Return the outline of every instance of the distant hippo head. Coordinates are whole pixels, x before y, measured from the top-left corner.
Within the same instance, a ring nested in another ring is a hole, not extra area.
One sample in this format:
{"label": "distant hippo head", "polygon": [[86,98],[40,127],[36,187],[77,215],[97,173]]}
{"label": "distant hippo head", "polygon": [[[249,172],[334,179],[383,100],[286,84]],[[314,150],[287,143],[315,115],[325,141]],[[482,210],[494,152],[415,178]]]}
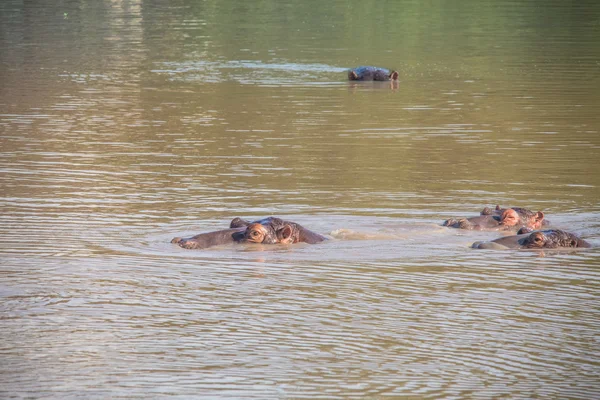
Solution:
{"label": "distant hippo head", "polygon": [[552,229],[532,232],[530,229],[524,227],[519,230],[517,235],[507,236],[501,237],[491,241],[483,242],[475,242],[471,247],[479,249],[562,249],[571,248],[587,248],[592,247],[591,244],[572,233],[556,229]]}
{"label": "distant hippo head", "polygon": [[544,219],[543,211],[535,212],[526,209],[518,208],[510,208],[503,211],[500,218],[500,225],[506,227],[524,226],[531,229],[541,229]]}
{"label": "distant hippo head", "polygon": [[348,71],[348,79],[352,81],[386,81],[390,80],[394,81],[398,80],[399,73],[394,70],[390,71],[388,69],[370,66],[362,66],[355,68]]}
{"label": "distant hippo head", "polygon": [[571,233],[556,229],[556,230],[537,231],[532,233],[523,240],[523,248],[535,249],[538,248],[556,248],[563,247],[568,248],[587,247],[591,247],[589,243],[583,240]]}

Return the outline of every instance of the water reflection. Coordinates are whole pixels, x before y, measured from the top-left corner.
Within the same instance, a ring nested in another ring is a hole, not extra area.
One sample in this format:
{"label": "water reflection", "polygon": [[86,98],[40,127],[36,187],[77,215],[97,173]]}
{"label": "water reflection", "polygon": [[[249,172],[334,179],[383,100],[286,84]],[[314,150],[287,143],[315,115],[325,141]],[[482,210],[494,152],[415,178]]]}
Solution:
{"label": "water reflection", "polygon": [[[183,81],[201,83],[218,83],[231,80],[244,84],[255,84],[263,86],[283,86],[298,85],[302,86],[323,85],[339,85],[344,83],[334,76],[348,69],[321,64],[273,63],[265,63],[258,61],[230,61],[225,63],[205,61],[197,61],[182,63],[165,62],[160,65],[161,69],[154,69],[154,73],[167,75],[171,81]],[[323,81],[324,77],[329,77],[329,80]]]}

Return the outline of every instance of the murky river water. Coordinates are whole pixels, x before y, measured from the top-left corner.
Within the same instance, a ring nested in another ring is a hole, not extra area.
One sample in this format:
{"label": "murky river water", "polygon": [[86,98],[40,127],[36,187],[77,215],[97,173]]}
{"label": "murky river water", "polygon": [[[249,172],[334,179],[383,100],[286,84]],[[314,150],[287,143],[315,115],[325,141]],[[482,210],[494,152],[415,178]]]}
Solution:
{"label": "murky river water", "polygon": [[[600,8],[596,2],[394,1],[327,2],[157,1],[64,1],[50,6],[48,2],[5,0],[0,5],[0,397],[5,398],[372,398],[600,398],[600,250],[570,252],[485,251],[468,248],[473,241],[497,238],[497,233],[457,231],[439,226],[447,217],[476,215],[485,205],[520,206],[544,211],[554,226],[568,229],[600,247]],[[319,245],[271,246],[228,246],[201,251],[184,250],[169,243],[171,238],[224,228],[234,216],[255,219],[270,215],[285,217],[333,239]],[[347,67],[370,63],[400,70],[399,84],[346,82]]]}

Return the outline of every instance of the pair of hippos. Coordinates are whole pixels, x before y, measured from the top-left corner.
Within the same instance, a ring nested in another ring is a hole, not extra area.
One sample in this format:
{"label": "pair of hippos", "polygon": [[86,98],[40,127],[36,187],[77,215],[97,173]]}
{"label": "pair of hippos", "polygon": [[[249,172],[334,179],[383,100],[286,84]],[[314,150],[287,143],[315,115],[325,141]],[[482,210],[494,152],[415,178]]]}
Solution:
{"label": "pair of hippos", "polygon": [[462,229],[475,230],[491,230],[516,232],[516,235],[506,236],[487,242],[475,242],[471,247],[479,249],[546,249],[569,248],[591,248],[591,244],[572,233],[557,229],[546,229],[550,224],[541,211],[535,212],[524,208],[514,207],[504,209],[497,205],[493,210],[487,207],[482,210],[479,216],[467,218],[449,219],[443,222],[443,226]]}
{"label": "pair of hippos", "polygon": [[[451,219],[444,221],[443,226],[455,228],[475,230],[495,230],[516,232],[516,235],[506,236],[487,242],[476,242],[471,247],[479,249],[545,249],[568,248],[590,248],[590,244],[571,233],[556,229],[541,229],[549,224],[542,212],[535,212],[522,208],[511,208],[503,209],[497,206],[494,210],[486,207],[478,216],[469,218]],[[270,217],[251,222],[238,218],[232,220],[228,229],[199,234],[188,238],[175,237],[171,242],[187,249],[205,249],[213,246],[237,243],[290,244],[303,242],[314,244],[327,240],[325,236],[313,232],[294,222],[284,220],[274,217]]]}

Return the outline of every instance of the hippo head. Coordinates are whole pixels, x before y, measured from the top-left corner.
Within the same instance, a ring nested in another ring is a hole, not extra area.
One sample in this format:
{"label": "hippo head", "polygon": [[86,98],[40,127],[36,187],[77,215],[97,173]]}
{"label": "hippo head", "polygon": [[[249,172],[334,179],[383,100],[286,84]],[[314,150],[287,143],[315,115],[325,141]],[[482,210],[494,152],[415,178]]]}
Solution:
{"label": "hippo head", "polygon": [[277,237],[275,232],[272,226],[267,225],[263,225],[260,223],[251,223],[246,229],[243,233],[244,241],[255,243],[261,243],[270,244],[277,243]]}
{"label": "hippo head", "polygon": [[503,211],[500,220],[500,225],[507,227],[512,227],[522,225],[532,229],[540,229],[542,226],[544,218],[543,212],[532,212],[528,210],[520,209],[516,209],[510,208]]}
{"label": "hippo head", "polygon": [[556,229],[554,230],[536,231],[530,234],[523,242],[523,247],[532,249],[541,248],[555,248],[564,247],[569,248],[586,247],[590,247],[589,243],[588,243],[571,233]]}
{"label": "hippo head", "polygon": [[238,241],[242,241],[254,243],[273,244],[279,243],[286,244],[295,243],[296,239],[294,233],[293,226],[278,218],[271,217],[264,220],[252,223],[247,226],[246,230],[237,234],[235,239]]}
{"label": "hippo head", "polygon": [[524,241],[522,245],[526,248],[541,248],[548,247],[549,244],[551,244],[550,242],[544,233],[539,231],[531,233]]}

